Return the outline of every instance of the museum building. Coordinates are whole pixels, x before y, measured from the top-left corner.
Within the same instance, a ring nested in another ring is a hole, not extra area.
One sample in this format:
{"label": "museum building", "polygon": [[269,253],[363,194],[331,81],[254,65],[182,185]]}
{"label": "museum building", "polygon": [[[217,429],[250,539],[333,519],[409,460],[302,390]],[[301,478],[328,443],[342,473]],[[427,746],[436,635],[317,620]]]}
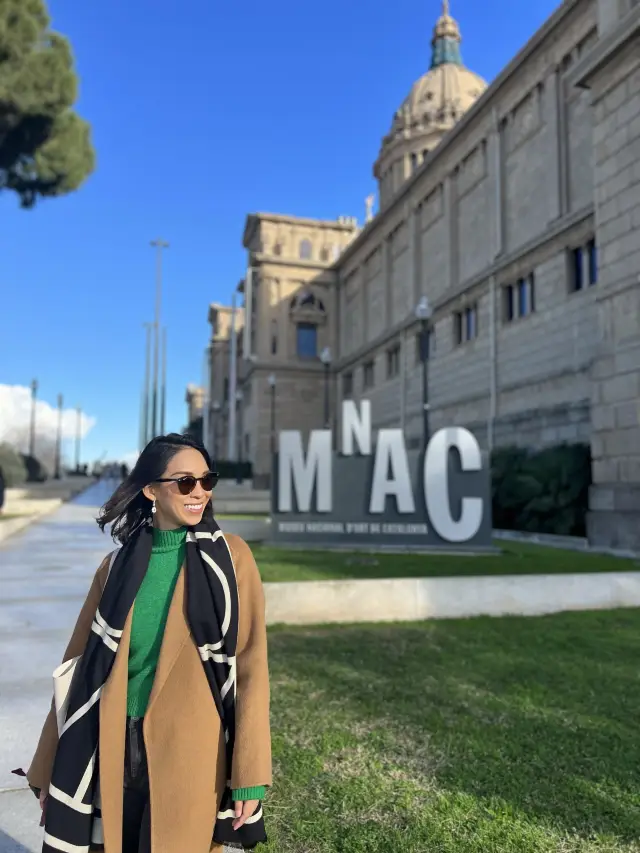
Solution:
{"label": "museum building", "polygon": [[331,221],[258,213],[248,215],[242,242],[247,251],[247,273],[238,287],[238,306],[210,305],[209,387],[205,391],[205,439],[216,456],[251,459],[257,486],[268,484],[275,432],[284,429],[339,428],[339,405],[344,398],[371,400],[373,428],[403,427],[409,448],[419,447],[426,432],[453,425],[469,427],[486,450],[509,443],[535,448],[573,440],[591,442],[593,466],[589,536],[594,543],[620,548],[640,547],[640,4],[637,0],[565,0],[490,86],[463,65],[460,28],[445,1],[433,33],[430,65],[393,116],[372,170],[378,183],[377,209],[369,198],[364,225],[347,216]]}

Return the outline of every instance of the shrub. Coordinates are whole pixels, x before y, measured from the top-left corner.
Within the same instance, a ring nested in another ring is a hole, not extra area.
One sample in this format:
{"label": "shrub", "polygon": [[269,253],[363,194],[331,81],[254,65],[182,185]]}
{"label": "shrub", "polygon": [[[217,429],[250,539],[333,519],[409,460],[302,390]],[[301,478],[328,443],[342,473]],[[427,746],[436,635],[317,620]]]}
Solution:
{"label": "shrub", "polygon": [[234,461],[224,460],[216,460],[214,463],[215,470],[220,474],[220,480],[227,480],[236,479],[239,466],[241,471],[243,480],[248,480],[252,478],[252,464],[248,461],[244,461],[240,463]]}
{"label": "shrub", "polygon": [[43,482],[47,480],[49,475],[47,468],[40,460],[33,456],[26,454],[21,454],[27,473],[27,478],[28,482]]}
{"label": "shrub", "polygon": [[3,442],[0,446],[0,468],[2,471],[6,487],[10,488],[21,485],[26,481],[27,475],[27,471],[21,456],[13,447]]}
{"label": "shrub", "polygon": [[591,482],[591,460],[589,444],[563,444],[538,451],[529,451],[515,447],[500,448],[492,453],[492,500],[493,522],[495,528],[562,535],[584,536],[586,531],[586,515],[588,508],[588,493]]}

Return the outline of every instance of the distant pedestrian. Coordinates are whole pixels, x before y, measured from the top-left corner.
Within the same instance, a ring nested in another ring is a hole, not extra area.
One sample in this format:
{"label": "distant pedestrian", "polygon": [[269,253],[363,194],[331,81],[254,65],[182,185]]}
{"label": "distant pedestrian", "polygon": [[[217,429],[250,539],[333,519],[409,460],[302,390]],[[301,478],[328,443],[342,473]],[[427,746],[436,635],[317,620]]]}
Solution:
{"label": "distant pedestrian", "polygon": [[[121,547],[105,558],[97,572],[64,657],[68,676],[68,705],[55,699],[26,778],[40,799],[45,836],[44,853],[66,850],[117,850],[126,853],[222,853],[224,843],[247,849],[266,841],[261,802],[271,781],[271,746],[269,722],[269,690],[264,593],[251,548],[237,535],[223,535],[214,517],[211,496],[218,479],[206,449],[190,437],[172,434],[154,438],[99,513],[98,524],[103,530],[108,526]],[[62,671],[55,684],[62,688]]]}
{"label": "distant pedestrian", "polygon": [[122,463],[121,466],[120,470],[121,476],[121,480],[125,480],[128,476],[129,472],[128,466],[124,463]]}
{"label": "distant pedestrian", "polygon": [[4,505],[5,499],[5,491],[6,487],[4,475],[1,466],[0,469],[0,513],[2,513]]}

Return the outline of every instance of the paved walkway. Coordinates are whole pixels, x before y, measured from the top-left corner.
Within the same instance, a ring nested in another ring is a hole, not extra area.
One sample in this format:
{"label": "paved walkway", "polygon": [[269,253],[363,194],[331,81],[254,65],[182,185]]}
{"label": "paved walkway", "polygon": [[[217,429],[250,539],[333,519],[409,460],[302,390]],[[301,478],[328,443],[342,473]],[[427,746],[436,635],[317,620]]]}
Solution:
{"label": "paved walkway", "polygon": [[95,522],[97,511],[113,490],[115,483],[97,483],[73,501],[0,545],[0,853],[40,853],[42,842],[42,831],[39,827],[39,809],[36,799],[20,778],[10,773],[17,767],[26,768],[34,750],[52,695],[51,674],[60,660],[94,573],[103,558],[113,546],[109,536],[101,533]]}

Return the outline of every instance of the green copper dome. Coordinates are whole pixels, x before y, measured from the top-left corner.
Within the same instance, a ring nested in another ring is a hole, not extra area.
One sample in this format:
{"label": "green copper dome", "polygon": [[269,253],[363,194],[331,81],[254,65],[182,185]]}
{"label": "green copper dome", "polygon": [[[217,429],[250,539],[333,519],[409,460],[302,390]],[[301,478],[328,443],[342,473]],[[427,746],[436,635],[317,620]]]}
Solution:
{"label": "green copper dome", "polygon": [[443,0],[442,14],[436,24],[432,41],[432,52],[431,69],[435,68],[445,64],[453,64],[463,66],[460,49],[461,37],[457,22],[449,15],[449,0]]}

